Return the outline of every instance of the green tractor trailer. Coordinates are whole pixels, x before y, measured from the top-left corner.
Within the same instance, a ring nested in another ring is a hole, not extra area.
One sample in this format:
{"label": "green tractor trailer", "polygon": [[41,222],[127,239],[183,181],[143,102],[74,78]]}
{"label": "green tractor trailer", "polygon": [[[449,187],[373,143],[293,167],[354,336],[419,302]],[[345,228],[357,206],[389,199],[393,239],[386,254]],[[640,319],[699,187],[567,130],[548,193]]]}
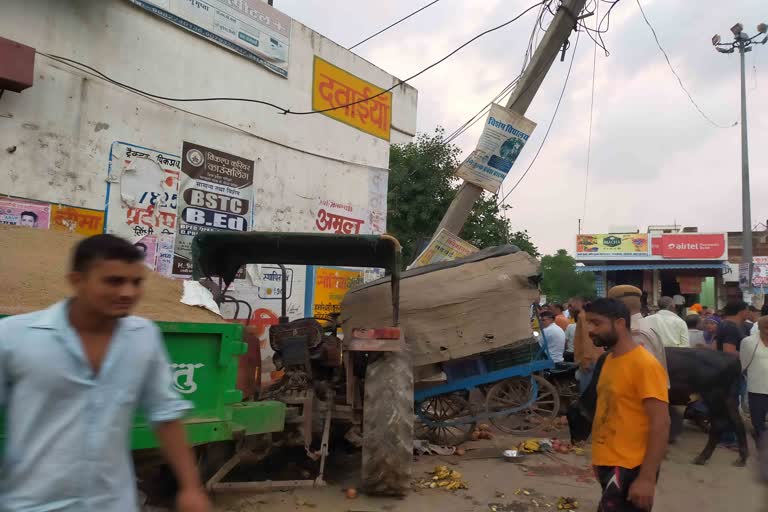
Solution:
{"label": "green tractor trailer", "polygon": [[[343,339],[337,335],[337,317],[288,319],[284,306],[280,322],[270,328],[269,339],[276,367],[285,373],[281,379],[256,396],[246,397],[236,388],[239,360],[248,350],[240,323],[215,323],[158,322],[170,357],[175,386],[195,407],[184,421],[190,441],[197,449],[209,491],[245,491],[284,487],[322,485],[325,459],[329,451],[331,425],[340,425],[359,440],[362,450],[362,487],[370,493],[398,495],[405,493],[410,483],[413,427],[413,376],[402,333],[398,327],[400,244],[390,236],[331,235],[294,233],[241,233],[215,232],[198,234],[193,241],[194,278],[208,288],[218,303],[240,302],[227,292],[238,271],[246,264],[319,265],[385,268],[391,275],[391,324],[378,326],[345,325]],[[238,464],[265,456],[272,446],[304,446],[309,457],[317,462],[317,476],[304,480],[230,482],[226,477]],[[139,415],[135,420],[131,438],[138,469],[147,461],[157,461],[158,445],[149,424]]]}

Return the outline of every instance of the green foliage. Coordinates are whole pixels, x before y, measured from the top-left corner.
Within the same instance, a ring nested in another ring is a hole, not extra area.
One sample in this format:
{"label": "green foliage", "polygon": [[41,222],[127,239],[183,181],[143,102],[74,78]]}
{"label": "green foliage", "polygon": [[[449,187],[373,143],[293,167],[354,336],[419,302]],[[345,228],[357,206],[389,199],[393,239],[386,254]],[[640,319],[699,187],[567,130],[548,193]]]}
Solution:
{"label": "green foliage", "polygon": [[[460,150],[456,145],[444,143],[444,129],[438,128],[433,135],[420,133],[412,143],[391,146],[388,200],[388,231],[399,239],[403,246],[403,260],[406,265],[411,263],[416,256],[415,251],[419,241],[431,237],[458,190],[458,181],[453,177],[454,170],[458,167]],[[476,203],[460,236],[477,247],[482,248],[510,243],[535,256],[540,256],[527,231],[513,231],[509,220],[502,215],[502,207],[496,206],[496,197],[489,194],[484,194]]]}
{"label": "green foliage", "polygon": [[560,248],[555,255],[544,256],[541,261],[542,280],[540,287],[542,293],[546,295],[548,302],[565,302],[573,296],[594,296],[595,276],[590,272],[579,273],[575,271],[576,262],[574,258],[568,255],[566,250]]}

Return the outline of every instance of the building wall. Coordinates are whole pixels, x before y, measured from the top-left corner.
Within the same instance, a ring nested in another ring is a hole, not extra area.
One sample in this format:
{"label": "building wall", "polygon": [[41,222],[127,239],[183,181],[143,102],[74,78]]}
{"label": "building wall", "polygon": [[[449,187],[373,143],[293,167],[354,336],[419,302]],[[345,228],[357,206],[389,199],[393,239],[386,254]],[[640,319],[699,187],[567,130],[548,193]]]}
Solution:
{"label": "building wall", "polygon": [[[174,170],[179,168],[182,144],[185,140],[254,161],[253,211],[251,229],[269,231],[317,232],[317,214],[323,204],[336,203],[349,215],[364,221],[360,233],[382,233],[386,228],[386,197],[390,143],[324,115],[285,116],[268,106],[241,102],[184,102],[169,106],[138,95],[38,54],[33,87],[19,94],[7,92],[0,99],[0,195],[106,212],[106,230],[137,239],[147,233],[129,220],[145,198],[170,191]],[[0,35],[35,48],[39,51],[80,61],[121,82],[155,94],[172,97],[245,97],[268,101],[294,111],[312,110],[313,59],[315,55],[380,88],[390,88],[398,79],[297,22],[292,21],[287,80],[249,60],[147,12],[125,0],[4,0],[0,9]],[[408,142],[416,132],[417,92],[410,85],[400,85],[393,90],[391,143]],[[306,270],[295,268],[289,311],[293,317],[304,314],[311,305],[312,282],[305,287]],[[253,302],[255,306],[278,314],[279,300],[264,300],[257,287],[237,282],[233,292]],[[162,207],[175,216],[175,206],[169,202]],[[146,194],[137,191],[146,181]]]}

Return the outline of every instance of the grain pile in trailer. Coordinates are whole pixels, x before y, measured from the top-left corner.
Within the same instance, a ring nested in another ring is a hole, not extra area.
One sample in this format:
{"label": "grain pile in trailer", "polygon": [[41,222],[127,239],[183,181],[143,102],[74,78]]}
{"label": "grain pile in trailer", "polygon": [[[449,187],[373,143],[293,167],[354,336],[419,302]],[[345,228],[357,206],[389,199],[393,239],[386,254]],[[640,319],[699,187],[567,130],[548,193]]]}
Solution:
{"label": "grain pile in trailer", "polygon": [[[0,225],[0,244],[2,255],[0,262],[0,282],[2,286],[0,297],[0,315],[10,315],[21,314],[43,309],[71,295],[71,289],[66,278],[70,268],[73,248],[84,237],[66,232]],[[183,285],[181,281],[169,279],[153,272],[148,272],[144,296],[134,314],[156,321],[180,321],[194,323],[216,323],[225,322],[220,317],[202,308],[188,306],[180,302]]]}

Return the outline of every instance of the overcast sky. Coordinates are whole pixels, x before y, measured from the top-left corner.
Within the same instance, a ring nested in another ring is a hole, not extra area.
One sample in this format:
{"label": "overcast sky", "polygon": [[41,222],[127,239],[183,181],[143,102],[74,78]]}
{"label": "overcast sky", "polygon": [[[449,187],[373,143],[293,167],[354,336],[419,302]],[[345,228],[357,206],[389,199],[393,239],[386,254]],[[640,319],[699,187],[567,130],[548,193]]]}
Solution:
{"label": "overcast sky", "polygon": [[[524,181],[506,200],[513,207],[508,214],[515,228],[528,230],[545,254],[563,248],[573,252],[579,217],[583,219],[582,232],[601,233],[615,226],[637,226],[643,231],[648,224],[678,224],[697,226],[702,231],[741,230],[740,127],[721,129],[708,124],[687,100],[643,21],[635,0],[623,0],[612,10],[610,32],[604,36],[610,57],[598,50],[595,89],[591,161],[585,211],[584,202],[589,111],[594,43],[583,33],[578,45],[573,70],[559,111],[544,149]],[[739,119],[739,56],[716,54],[709,41],[715,32],[729,40],[729,27],[739,20],[751,36],[758,22],[768,22],[765,0],[700,1],[668,0],[640,0],[679,74],[701,108],[718,123],[729,126]],[[517,22],[483,38],[411,83],[419,90],[418,130],[431,133],[439,124],[451,132],[478,111],[518,74],[535,16],[533,12]],[[509,19],[532,4],[534,0],[444,0],[354,50],[359,54],[397,77],[409,76],[478,33]],[[275,0],[275,7],[346,47],[351,45],[429,1],[425,0],[336,0],[329,2],[298,0]],[[768,44],[747,54],[747,75],[753,224],[768,220],[768,144]],[[539,124],[504,185],[506,191],[530,163],[548,126],[566,74],[570,53],[564,63],[556,62],[526,115]],[[481,121],[456,141],[465,152],[473,150],[482,126]],[[595,17],[586,20],[593,27]]]}

